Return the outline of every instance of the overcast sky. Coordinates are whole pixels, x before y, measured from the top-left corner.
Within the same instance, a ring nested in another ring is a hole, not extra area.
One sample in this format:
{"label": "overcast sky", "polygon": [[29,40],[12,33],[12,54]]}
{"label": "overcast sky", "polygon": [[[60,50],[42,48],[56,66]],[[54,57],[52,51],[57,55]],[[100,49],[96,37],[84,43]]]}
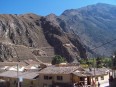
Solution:
{"label": "overcast sky", "polygon": [[43,15],[43,16],[47,15],[51,13],[53,13],[57,15],[59,15],[64,11],[68,9],[75,9],[89,5],[95,4],[98,3],[104,3],[116,5],[116,0],[0,0],[0,14],[20,14],[31,13],[35,13],[39,15]]}

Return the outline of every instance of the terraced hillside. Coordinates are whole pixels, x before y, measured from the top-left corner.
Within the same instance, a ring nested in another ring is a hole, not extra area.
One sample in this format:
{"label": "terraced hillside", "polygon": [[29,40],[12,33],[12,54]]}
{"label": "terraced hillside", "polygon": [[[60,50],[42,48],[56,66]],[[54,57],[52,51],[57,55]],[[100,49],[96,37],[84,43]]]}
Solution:
{"label": "terraced hillside", "polygon": [[67,34],[63,32],[60,26],[56,25],[49,21],[44,17],[33,14],[18,15],[6,14],[1,14],[0,17],[0,60],[3,61],[21,61],[31,59],[40,61],[38,60],[40,60],[44,62],[51,62],[52,58],[56,55],[60,55],[66,58],[68,62],[71,62],[76,61],[77,63],[78,58],[83,57],[81,58],[86,58],[86,52],[84,47],[79,39],[80,38],[75,38],[75,40],[77,43],[78,44],[73,44],[75,43],[71,41],[74,39],[74,34],[72,33],[73,34],[69,33],[72,35],[73,39]]}

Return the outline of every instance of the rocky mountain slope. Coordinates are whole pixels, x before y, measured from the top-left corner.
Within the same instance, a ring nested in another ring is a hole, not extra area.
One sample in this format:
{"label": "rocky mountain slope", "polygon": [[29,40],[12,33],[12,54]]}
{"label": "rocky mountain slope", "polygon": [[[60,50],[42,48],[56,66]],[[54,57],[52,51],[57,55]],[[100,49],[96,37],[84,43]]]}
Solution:
{"label": "rocky mountain slope", "polygon": [[99,3],[95,5],[92,5],[77,9],[72,9],[64,11],[60,16],[56,16],[55,14],[51,14],[45,17],[36,15],[34,14],[14,15],[10,14],[1,14],[0,17],[0,61],[21,61],[31,59],[44,62],[51,62],[53,57],[56,55],[60,55],[64,57],[65,57],[68,62],[77,62],[79,58],[87,58],[87,54],[90,58],[91,56],[100,55],[111,56],[114,50],[116,50],[115,46],[116,42],[116,41],[113,42],[109,44],[98,47],[103,44],[111,41],[116,38],[116,33],[115,35],[116,29],[116,6],[105,4]]}
{"label": "rocky mountain slope", "polygon": [[77,62],[77,61],[80,57],[82,58],[86,58],[86,51],[79,38],[76,34],[72,33],[65,33],[60,26],[49,21],[47,18],[33,14],[17,15],[5,14],[1,14],[0,17],[0,61],[21,61],[31,59],[40,61],[45,62],[51,62],[52,58],[55,55],[60,55],[64,57],[65,57],[68,62]]}
{"label": "rocky mountain slope", "polygon": [[[96,55],[94,54],[100,55],[111,56],[114,50],[115,52],[116,48],[115,47],[116,41],[113,42],[109,44],[105,45],[101,47],[100,48],[99,46],[105,43],[112,41],[114,39],[116,39],[116,6],[107,4],[99,3],[97,4],[88,6],[77,9],[72,9],[64,11],[60,16],[56,16],[53,14],[48,15],[47,18],[49,20],[55,24],[59,25],[62,29],[63,31],[68,33],[70,32],[74,33],[79,36],[81,40],[85,46],[89,56],[92,56],[89,54]],[[98,46],[99,48],[97,48]]]}

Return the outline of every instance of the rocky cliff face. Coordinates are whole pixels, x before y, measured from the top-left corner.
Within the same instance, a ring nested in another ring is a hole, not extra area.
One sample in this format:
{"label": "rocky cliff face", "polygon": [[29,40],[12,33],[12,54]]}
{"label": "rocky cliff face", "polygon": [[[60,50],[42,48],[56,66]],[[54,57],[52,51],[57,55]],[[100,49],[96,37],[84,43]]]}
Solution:
{"label": "rocky cliff face", "polygon": [[[42,23],[42,29],[43,27],[44,34],[49,44],[54,47],[55,53],[59,55],[63,56],[68,59],[66,60],[69,62],[77,61],[80,57],[82,58],[86,58],[86,52],[84,47],[79,39],[79,37],[73,37],[75,36],[73,35],[78,36],[74,34],[73,33],[69,34],[62,31],[61,27],[52,22],[48,21],[47,22],[45,18],[43,18],[41,19]],[[74,40],[75,38],[75,42]]]}
{"label": "rocky cliff face", "polygon": [[[81,40],[86,47],[86,49],[88,53],[89,57],[90,57],[92,53],[92,56],[95,56],[95,54],[105,56],[111,56],[114,50],[115,52],[116,48],[115,47],[116,41],[113,42],[109,44],[105,45],[104,45],[100,47],[99,46],[103,44],[111,41],[116,38],[116,33],[115,35],[116,29],[116,6],[111,5],[107,4],[99,3],[98,4],[92,5],[77,9],[72,9],[64,11],[60,16],[56,16],[53,14],[47,16],[47,19],[53,22],[61,27],[63,31],[69,33],[69,32],[74,33],[79,36]],[[100,48],[97,48],[98,46]]]}
{"label": "rocky cliff face", "polygon": [[8,14],[10,15],[2,14],[4,15],[0,15],[0,61],[22,61],[26,59],[40,60],[44,62],[51,62],[53,56],[57,54],[62,56],[66,58],[68,62],[71,62],[76,61],[77,63],[78,58],[83,57],[81,58],[86,58],[86,52],[84,47],[79,39],[74,36],[78,36],[73,33],[65,33],[60,26],[61,25],[54,24],[54,23],[49,21],[47,18],[43,17],[33,14],[18,15],[14,15]]}

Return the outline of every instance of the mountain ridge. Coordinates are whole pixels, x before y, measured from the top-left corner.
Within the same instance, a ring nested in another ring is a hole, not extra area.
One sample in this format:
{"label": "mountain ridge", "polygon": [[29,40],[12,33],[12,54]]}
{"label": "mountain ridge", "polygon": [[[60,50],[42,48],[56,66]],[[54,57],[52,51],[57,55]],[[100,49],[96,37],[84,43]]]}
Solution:
{"label": "mountain ridge", "polygon": [[[60,25],[62,28],[64,32],[73,32],[79,36],[81,40],[84,44],[87,50],[89,51],[91,50],[90,54],[94,54],[103,56],[103,55],[107,56],[111,56],[114,50],[116,50],[114,47],[115,42],[111,43],[111,45],[105,45],[98,49],[92,51],[92,49],[93,49],[105,43],[114,39],[115,39],[116,35],[115,37],[116,27],[115,28],[116,23],[116,17],[115,19],[116,13],[116,6],[114,5],[106,4],[102,3],[98,3],[98,4],[91,5],[76,9],[72,9],[64,11],[60,16],[56,16],[56,19],[51,19],[58,21],[54,23],[60,22],[57,24]],[[91,56],[93,55],[89,55]]]}
{"label": "mountain ridge", "polygon": [[60,16],[57,16],[53,13],[46,16],[41,16],[34,14],[19,14],[21,15],[13,14],[15,15],[9,14],[1,14],[0,17],[0,61],[21,61],[30,59],[37,60],[37,59],[43,62],[51,62],[53,57],[56,55],[60,55],[66,58],[67,62],[71,63],[74,62],[79,62],[77,61],[81,58],[94,57],[97,55],[104,56],[111,56],[114,50],[115,51],[116,50],[115,46],[116,42],[110,43],[110,45],[105,45],[99,48],[96,48],[103,44],[114,39],[115,39],[116,35],[115,36],[116,29],[115,24],[116,26],[116,6],[107,4],[99,3],[98,4],[92,5],[91,5],[77,9],[73,9],[64,11]]}

